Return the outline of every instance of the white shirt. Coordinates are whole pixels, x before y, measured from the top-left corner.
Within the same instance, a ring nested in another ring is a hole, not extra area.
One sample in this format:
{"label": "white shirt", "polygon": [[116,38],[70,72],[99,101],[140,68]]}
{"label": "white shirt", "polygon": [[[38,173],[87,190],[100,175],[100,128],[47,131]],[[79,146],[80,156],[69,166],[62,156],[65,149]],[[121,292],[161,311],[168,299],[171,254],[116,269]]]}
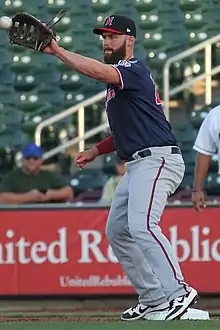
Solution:
{"label": "white shirt", "polygon": [[214,155],[218,150],[218,159],[219,175],[220,173],[220,105],[210,110],[210,111],[203,121],[198,133],[193,149],[202,154],[207,155]]}

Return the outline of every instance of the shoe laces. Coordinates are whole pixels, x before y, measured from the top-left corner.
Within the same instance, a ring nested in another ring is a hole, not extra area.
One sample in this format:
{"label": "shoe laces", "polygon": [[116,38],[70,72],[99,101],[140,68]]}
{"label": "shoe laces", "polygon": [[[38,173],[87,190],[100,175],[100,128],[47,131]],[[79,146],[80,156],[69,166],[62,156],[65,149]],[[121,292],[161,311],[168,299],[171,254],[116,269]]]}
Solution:
{"label": "shoe laces", "polygon": [[176,298],[170,301],[170,304],[169,309],[173,309],[175,307],[180,305],[182,303],[177,300],[182,297],[177,297],[179,298]]}
{"label": "shoe laces", "polygon": [[138,312],[139,310],[140,304],[139,303],[137,304],[133,307],[130,309],[134,312]]}
{"label": "shoe laces", "polygon": [[140,311],[139,310],[141,306],[140,303],[137,303],[136,305],[128,310],[128,313],[131,315],[133,315],[133,313],[137,313],[137,315]]}

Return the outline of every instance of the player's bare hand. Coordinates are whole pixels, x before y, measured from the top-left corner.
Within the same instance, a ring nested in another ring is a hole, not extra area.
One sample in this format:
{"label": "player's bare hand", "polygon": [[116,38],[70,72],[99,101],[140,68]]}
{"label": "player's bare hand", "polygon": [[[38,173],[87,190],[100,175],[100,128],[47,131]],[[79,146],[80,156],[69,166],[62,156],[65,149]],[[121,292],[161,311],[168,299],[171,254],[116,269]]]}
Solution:
{"label": "player's bare hand", "polygon": [[193,206],[196,211],[201,212],[206,206],[206,204],[204,194],[202,191],[196,191],[198,192],[193,192],[192,194],[192,198]]}
{"label": "player's bare hand", "polygon": [[88,150],[82,151],[84,152],[80,152],[76,154],[75,153],[74,159],[77,166],[77,167],[82,168],[89,163],[96,159],[98,155],[98,150],[94,147]]}
{"label": "player's bare hand", "polygon": [[54,55],[58,53],[60,49],[60,48],[57,42],[53,39],[50,44],[50,45],[46,47],[43,51],[44,53],[49,54],[54,54]]}
{"label": "player's bare hand", "polygon": [[29,198],[31,202],[44,202],[44,194],[37,190],[31,190],[28,194]]}

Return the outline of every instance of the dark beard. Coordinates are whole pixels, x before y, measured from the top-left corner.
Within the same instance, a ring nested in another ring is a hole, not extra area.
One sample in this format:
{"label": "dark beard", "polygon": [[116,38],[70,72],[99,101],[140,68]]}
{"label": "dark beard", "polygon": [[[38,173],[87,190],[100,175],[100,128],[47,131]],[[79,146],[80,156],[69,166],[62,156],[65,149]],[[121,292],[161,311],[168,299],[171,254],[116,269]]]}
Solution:
{"label": "dark beard", "polygon": [[105,52],[103,56],[104,58],[104,62],[107,64],[117,64],[119,61],[124,59],[126,55],[126,47],[125,42],[121,47],[116,50],[113,50],[111,54],[105,54]]}

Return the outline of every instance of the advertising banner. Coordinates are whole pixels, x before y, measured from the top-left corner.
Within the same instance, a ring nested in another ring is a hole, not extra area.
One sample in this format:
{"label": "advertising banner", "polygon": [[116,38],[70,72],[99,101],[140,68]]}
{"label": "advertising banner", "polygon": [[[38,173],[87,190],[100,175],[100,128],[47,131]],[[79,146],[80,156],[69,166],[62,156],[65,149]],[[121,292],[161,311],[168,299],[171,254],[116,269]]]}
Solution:
{"label": "advertising banner", "polygon": [[[129,281],[124,273],[107,241],[105,233],[105,226],[108,213],[108,209],[77,209],[35,210],[1,211],[0,250],[0,295],[26,295],[77,294],[130,294],[134,292]],[[220,293],[219,275],[220,267],[220,245],[219,212],[218,208],[209,208],[200,214],[189,208],[167,208],[161,220],[161,226],[165,234],[170,241],[174,251],[177,256],[187,282],[201,292],[207,293],[216,292]]]}

